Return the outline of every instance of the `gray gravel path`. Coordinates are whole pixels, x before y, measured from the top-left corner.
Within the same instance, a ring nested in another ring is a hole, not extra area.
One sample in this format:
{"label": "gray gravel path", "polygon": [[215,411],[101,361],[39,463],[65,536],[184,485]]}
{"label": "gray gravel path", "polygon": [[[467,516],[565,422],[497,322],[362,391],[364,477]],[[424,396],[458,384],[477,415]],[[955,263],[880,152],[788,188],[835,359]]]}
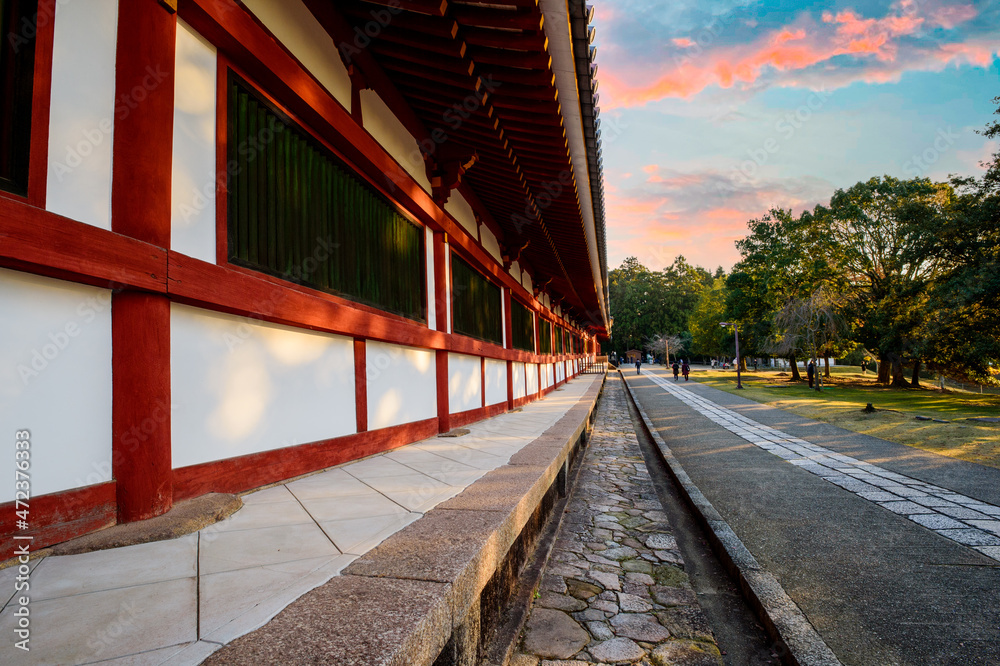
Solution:
{"label": "gray gravel path", "polygon": [[518,652],[510,662],[511,666],[576,666],[580,664],[638,663],[648,666],[718,666],[722,661],[711,630],[692,589],[669,522],[656,495],[637,442],[620,378],[609,374],[589,446],[522,637]]}

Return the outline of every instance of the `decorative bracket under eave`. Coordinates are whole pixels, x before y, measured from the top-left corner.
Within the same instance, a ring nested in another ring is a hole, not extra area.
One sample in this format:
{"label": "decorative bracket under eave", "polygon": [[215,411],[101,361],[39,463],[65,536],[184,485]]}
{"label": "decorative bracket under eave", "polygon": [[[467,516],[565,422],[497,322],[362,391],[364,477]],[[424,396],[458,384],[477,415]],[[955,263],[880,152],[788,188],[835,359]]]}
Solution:
{"label": "decorative bracket under eave", "polygon": [[478,160],[478,155],[474,150],[459,148],[457,151],[446,146],[441,146],[432,154],[425,154],[425,163],[432,189],[432,198],[438,205],[443,207],[450,197],[451,191],[460,184],[463,176]]}
{"label": "decorative bracket under eave", "polygon": [[505,270],[509,271],[514,262],[519,262],[521,255],[531,242],[528,239],[522,246],[512,253],[508,250],[505,250],[502,256],[503,263]]}

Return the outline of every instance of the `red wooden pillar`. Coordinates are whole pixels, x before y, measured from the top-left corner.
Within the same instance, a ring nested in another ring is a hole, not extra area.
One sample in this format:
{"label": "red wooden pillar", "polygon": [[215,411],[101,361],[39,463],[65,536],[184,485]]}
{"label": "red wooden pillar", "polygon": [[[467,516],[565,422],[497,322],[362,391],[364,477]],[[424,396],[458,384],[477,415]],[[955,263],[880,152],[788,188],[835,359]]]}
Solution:
{"label": "red wooden pillar", "polygon": [[436,370],[437,400],[439,428],[439,432],[443,433],[451,430],[450,421],[449,386],[448,350],[437,350],[436,355]]}
{"label": "red wooden pillar", "polygon": [[354,343],[355,377],[356,407],[356,421],[357,433],[368,431],[367,413],[368,409],[367,390],[366,340],[355,338]]}
{"label": "red wooden pillar", "polygon": [[487,386],[486,375],[486,357],[480,357],[481,363],[481,407],[484,408],[487,406],[486,393]]}
{"label": "red wooden pillar", "polygon": [[[168,249],[170,244],[172,138],[176,17],[155,0],[134,0],[119,3],[116,69],[116,86],[111,209],[112,231]],[[119,522],[128,522],[150,518],[168,511],[172,505],[170,351],[170,304],[167,296],[127,290],[112,295],[113,384],[113,472],[116,482]]]}
{"label": "red wooden pillar", "polygon": [[514,398],[513,375],[513,361],[507,360],[506,365],[507,391],[507,410],[514,410]]}
{"label": "red wooden pillar", "polygon": [[[505,315],[506,345],[506,349],[513,349],[512,336],[512,311],[511,294],[508,288],[502,289]],[[513,361],[509,360],[506,363],[507,406],[507,410],[514,410],[513,366]]]}
{"label": "red wooden pillar", "polygon": [[[449,272],[447,268],[448,257],[447,246],[447,234],[436,231],[433,235],[433,245],[436,322],[437,330],[447,333],[449,329],[448,304],[450,296],[450,286],[448,282]],[[436,350],[436,384],[439,432],[447,432],[451,429],[450,422],[448,350]]]}
{"label": "red wooden pillar", "polygon": [[448,325],[448,305],[450,297],[450,290],[448,282],[449,273],[447,269],[448,254],[447,249],[447,234],[440,232],[434,232],[433,237],[434,280],[435,292],[434,297],[436,317],[436,327],[438,331],[449,332]]}

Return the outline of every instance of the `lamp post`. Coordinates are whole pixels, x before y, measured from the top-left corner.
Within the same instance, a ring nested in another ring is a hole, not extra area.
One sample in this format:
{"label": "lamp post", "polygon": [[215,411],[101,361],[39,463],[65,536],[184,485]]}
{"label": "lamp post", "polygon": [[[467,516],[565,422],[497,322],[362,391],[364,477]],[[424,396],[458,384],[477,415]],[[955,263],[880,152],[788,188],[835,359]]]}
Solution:
{"label": "lamp post", "polygon": [[731,326],[734,328],[735,335],[737,382],[737,389],[743,389],[741,382],[741,375],[740,364],[742,359],[740,355],[738,331],[738,326],[736,322],[720,322],[720,326],[724,328]]}

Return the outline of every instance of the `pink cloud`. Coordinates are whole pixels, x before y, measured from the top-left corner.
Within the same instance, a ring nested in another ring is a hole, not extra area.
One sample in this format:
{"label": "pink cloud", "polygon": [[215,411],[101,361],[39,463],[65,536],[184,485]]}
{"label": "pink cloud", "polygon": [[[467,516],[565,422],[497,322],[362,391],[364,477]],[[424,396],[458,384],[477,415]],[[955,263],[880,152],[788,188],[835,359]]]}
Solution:
{"label": "pink cloud", "polygon": [[686,38],[672,38],[672,43],[679,47],[684,48],[688,48],[695,45],[692,39]]}
{"label": "pink cloud", "polygon": [[[971,41],[942,43],[921,47],[901,40],[906,37],[920,34],[926,25],[952,27],[976,17],[976,9],[970,5],[943,7],[925,2],[919,5],[903,0],[892,14],[879,18],[865,17],[854,11],[824,12],[818,25],[806,15],[793,24],[763,35],[750,44],[704,50],[686,38],[674,39],[674,44],[686,48],[676,61],[663,60],[667,69],[650,83],[649,65],[633,58],[604,70],[601,79],[605,93],[602,107],[638,106],[664,98],[689,98],[714,85],[726,88],[737,86],[748,88],[768,73],[775,72],[780,76],[777,85],[797,85],[803,80],[796,75],[818,65],[827,64],[823,74],[846,85],[854,81],[883,82],[894,80],[904,71],[938,69],[943,65],[965,63],[981,66],[990,62],[994,53],[1000,53],[1000,45],[985,48]],[[839,68],[837,56],[851,56],[863,62],[863,67]],[[900,50],[904,45],[906,56],[901,58]]]}
{"label": "pink cloud", "polygon": [[976,17],[978,13],[974,6],[970,5],[958,5],[956,6],[946,6],[936,9],[931,16],[931,22],[946,29],[951,29],[958,25],[968,21]]}

